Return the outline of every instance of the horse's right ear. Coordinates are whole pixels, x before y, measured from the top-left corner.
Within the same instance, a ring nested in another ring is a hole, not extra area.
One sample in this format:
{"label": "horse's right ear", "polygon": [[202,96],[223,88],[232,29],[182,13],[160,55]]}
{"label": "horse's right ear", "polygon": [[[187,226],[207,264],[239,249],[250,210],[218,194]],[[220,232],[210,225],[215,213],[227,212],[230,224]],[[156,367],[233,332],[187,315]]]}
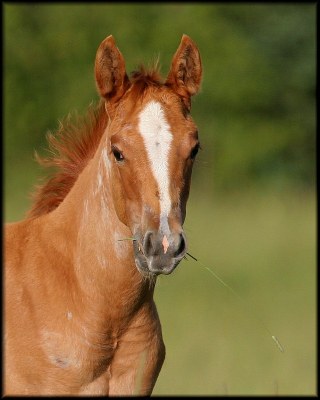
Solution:
{"label": "horse's right ear", "polygon": [[124,59],[121,53],[115,45],[115,41],[112,35],[111,35],[104,39],[97,50],[95,62],[95,77],[98,90],[101,96],[105,98],[108,101],[116,101],[122,97],[129,85],[129,80],[126,72]]}

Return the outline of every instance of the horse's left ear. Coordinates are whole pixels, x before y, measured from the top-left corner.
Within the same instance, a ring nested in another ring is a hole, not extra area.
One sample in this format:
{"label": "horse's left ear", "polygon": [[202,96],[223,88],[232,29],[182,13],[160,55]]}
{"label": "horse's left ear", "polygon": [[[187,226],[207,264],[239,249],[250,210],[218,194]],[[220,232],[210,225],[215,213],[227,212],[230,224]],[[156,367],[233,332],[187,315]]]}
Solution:
{"label": "horse's left ear", "polygon": [[129,80],[126,71],[124,57],[116,46],[115,41],[112,35],[111,35],[104,39],[97,50],[95,62],[95,77],[98,90],[101,96],[105,98],[109,102],[115,102],[124,94],[129,85]]}
{"label": "horse's left ear", "polygon": [[182,37],[181,42],[173,58],[170,71],[165,84],[170,87],[183,98],[189,109],[190,106],[190,97],[198,92],[201,84],[202,72],[201,60],[199,51],[197,47],[190,37],[184,34]]}

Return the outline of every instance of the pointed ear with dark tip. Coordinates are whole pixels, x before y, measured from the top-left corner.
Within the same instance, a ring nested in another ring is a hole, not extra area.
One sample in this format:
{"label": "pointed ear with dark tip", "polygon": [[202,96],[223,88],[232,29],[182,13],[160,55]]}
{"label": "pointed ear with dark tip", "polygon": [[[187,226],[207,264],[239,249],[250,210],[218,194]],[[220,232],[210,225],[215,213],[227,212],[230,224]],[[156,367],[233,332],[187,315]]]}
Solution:
{"label": "pointed ear with dark tip", "polygon": [[96,84],[100,95],[108,101],[117,101],[124,94],[127,89],[129,84],[129,80],[126,72],[124,59],[121,53],[116,46],[115,41],[112,35],[111,35],[104,39],[97,50],[95,62],[95,74]]}
{"label": "pointed ear with dark tip", "polygon": [[197,47],[190,37],[184,34],[182,37],[181,42],[174,56],[171,64],[171,68],[166,81],[166,85],[170,87],[183,98],[186,104],[190,106],[190,97],[198,92],[201,84],[202,72],[201,60],[198,48]]}

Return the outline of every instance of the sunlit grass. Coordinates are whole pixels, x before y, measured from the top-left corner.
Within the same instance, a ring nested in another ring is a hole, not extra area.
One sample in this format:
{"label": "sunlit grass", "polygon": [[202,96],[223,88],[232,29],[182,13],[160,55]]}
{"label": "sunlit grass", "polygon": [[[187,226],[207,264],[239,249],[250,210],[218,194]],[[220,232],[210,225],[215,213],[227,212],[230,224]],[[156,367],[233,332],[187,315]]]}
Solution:
{"label": "sunlit grass", "polygon": [[[153,394],[214,394],[250,394],[270,395],[279,394],[316,394],[315,301],[315,198],[310,194],[298,193],[252,193],[230,197],[202,200],[197,195],[191,198],[186,226],[190,252],[216,273],[244,299],[245,304],[194,260],[183,261],[172,276],[159,278],[156,291],[156,299],[167,350],[166,360]],[[284,347],[283,354],[272,339],[272,334],[276,336]]]}

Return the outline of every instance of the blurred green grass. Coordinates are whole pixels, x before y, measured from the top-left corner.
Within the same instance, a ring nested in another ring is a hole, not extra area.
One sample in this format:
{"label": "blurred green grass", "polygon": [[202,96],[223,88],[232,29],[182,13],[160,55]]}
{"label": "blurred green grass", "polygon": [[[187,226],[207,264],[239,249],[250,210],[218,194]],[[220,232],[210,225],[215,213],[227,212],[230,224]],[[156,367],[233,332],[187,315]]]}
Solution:
{"label": "blurred green grass", "polygon": [[3,209],[4,213],[4,220],[7,222],[13,222],[18,221],[24,218],[27,211],[30,208],[32,200],[32,193],[37,183],[40,183],[41,178],[44,174],[44,170],[41,170],[33,158],[31,153],[23,157],[17,157],[14,163],[9,166],[4,166],[4,205]]}
{"label": "blurred green grass", "polygon": [[[190,253],[215,272],[243,298],[243,303],[197,262],[191,259],[182,262],[176,271],[169,277],[159,277],[155,297],[162,325],[167,354],[165,362],[154,391],[154,395],[224,395],[311,395],[316,393],[316,349],[315,284],[316,280],[315,259],[316,255],[315,222],[315,199],[313,193],[250,192],[235,195],[213,197],[211,201],[197,193],[192,194],[189,204],[186,231],[188,235]],[[278,338],[285,350],[282,354],[272,339],[270,333]]]}

